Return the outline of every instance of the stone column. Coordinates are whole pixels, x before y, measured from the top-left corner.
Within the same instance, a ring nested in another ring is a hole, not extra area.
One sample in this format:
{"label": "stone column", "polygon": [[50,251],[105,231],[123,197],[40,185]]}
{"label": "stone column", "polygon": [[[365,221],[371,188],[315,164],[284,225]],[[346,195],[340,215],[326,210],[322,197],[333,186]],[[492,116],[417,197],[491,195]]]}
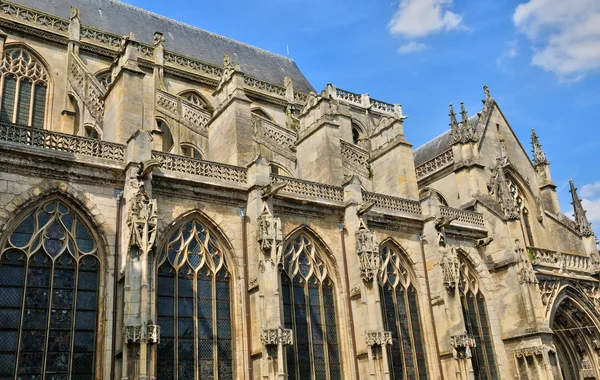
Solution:
{"label": "stone column", "polygon": [[152,198],[152,171],[159,163],[149,158],[151,154],[151,136],[146,132],[138,131],[128,142],[126,156],[128,164],[123,195],[123,229],[121,233],[124,237],[121,248],[124,278],[123,341],[123,367],[122,379],[147,379],[153,376],[152,353],[154,346],[160,340],[160,326],[153,324],[153,314],[151,307],[154,291],[150,286],[153,271],[152,258],[154,254],[157,222],[156,207],[156,200]]}

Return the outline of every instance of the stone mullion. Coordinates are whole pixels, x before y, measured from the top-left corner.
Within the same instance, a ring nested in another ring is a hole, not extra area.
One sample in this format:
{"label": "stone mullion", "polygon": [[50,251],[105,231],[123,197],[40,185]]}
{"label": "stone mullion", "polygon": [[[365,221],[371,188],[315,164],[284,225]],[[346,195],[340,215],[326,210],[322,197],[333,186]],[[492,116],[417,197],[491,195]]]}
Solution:
{"label": "stone mullion", "polygon": [[[42,379],[45,379],[47,361],[49,341],[50,331],[51,308],[52,304],[54,279],[54,263],[51,257],[44,253],[47,257],[47,259],[51,262],[50,277],[49,285],[48,290],[48,298],[47,305],[48,309],[47,311],[46,330],[44,348],[43,354],[42,375]],[[48,225],[51,225],[52,220],[48,222]]]}

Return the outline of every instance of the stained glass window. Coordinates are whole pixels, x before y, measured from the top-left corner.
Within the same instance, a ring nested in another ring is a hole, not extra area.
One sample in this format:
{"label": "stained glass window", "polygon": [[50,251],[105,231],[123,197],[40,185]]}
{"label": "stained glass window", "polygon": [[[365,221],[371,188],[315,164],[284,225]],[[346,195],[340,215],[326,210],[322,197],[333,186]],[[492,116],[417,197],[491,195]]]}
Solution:
{"label": "stained glass window", "polygon": [[46,105],[46,98],[48,83],[48,75],[46,69],[33,55],[22,48],[15,48],[5,50],[0,65],[0,75],[2,82],[2,96],[0,108],[0,121],[17,123],[43,129],[44,124]]}
{"label": "stained glass window", "polygon": [[472,363],[474,374],[476,379],[487,380],[494,380],[499,378],[496,365],[491,332],[485,299],[479,290],[479,284],[472,268],[466,263],[461,260],[460,267],[460,275],[459,288],[461,295],[461,300],[463,315],[467,333],[475,338],[476,346],[477,347],[473,348]]}
{"label": "stained glass window", "polygon": [[388,347],[388,361],[390,369],[390,378],[395,379],[427,379],[427,366],[416,289],[412,283],[405,263],[401,260],[400,250],[393,246],[389,244],[381,246],[381,268],[379,278],[381,293],[381,305],[384,318],[385,331],[390,331],[392,335],[392,345]]}
{"label": "stained glass window", "polygon": [[71,378],[90,379],[94,378],[94,369],[97,316],[99,269],[97,254],[97,245],[88,227],[74,210],[59,200],[55,199],[46,202],[22,219],[10,234],[0,251],[0,379],[20,379],[59,380]]}
{"label": "stained glass window", "polygon": [[284,268],[281,274],[284,318],[285,328],[294,330],[294,345],[288,346],[286,353],[288,380],[337,380],[342,379],[334,291],[334,286],[321,255],[312,238],[302,232],[287,244],[284,250]]}
{"label": "stained glass window", "polygon": [[187,380],[195,378],[197,372],[198,379],[225,380],[233,379],[233,348],[232,339],[230,274],[222,251],[213,232],[207,229],[201,221],[195,218],[182,223],[166,242],[160,252],[158,263],[157,313],[158,323],[161,327],[161,339],[158,345],[157,366],[158,378]]}

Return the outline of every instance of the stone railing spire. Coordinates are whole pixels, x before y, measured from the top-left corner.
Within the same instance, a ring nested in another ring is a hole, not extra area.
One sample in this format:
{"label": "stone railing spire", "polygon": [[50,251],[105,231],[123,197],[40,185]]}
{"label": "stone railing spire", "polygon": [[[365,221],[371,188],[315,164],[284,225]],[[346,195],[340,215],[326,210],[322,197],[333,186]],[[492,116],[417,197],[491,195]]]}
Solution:
{"label": "stone railing spire", "polygon": [[594,235],[591,225],[587,217],[581,201],[577,193],[577,189],[576,189],[572,180],[570,180],[570,192],[572,196],[572,202],[576,224],[582,236],[589,237]]}
{"label": "stone railing spire", "polygon": [[533,157],[534,166],[544,165],[548,165],[550,161],[548,161],[537,136],[533,128],[531,131],[531,141]]}

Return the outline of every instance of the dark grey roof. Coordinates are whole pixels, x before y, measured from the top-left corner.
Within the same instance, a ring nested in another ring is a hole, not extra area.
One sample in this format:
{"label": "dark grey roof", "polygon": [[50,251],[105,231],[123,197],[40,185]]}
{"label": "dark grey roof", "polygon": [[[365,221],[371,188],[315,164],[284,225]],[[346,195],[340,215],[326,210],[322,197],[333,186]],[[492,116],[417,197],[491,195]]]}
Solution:
{"label": "dark grey roof", "polygon": [[258,79],[282,86],[285,76],[291,76],[295,89],[304,92],[315,91],[292,59],[279,55],[194,27],[121,2],[112,0],[11,0],[25,6],[66,19],[69,15],[71,5],[77,6],[80,10],[82,24],[119,35],[127,35],[133,31],[137,40],[152,45],[154,32],[163,32],[165,39],[165,49],[209,63],[222,66],[224,55],[231,55],[234,64],[240,64],[241,71]]}
{"label": "dark grey roof", "polygon": [[[414,157],[414,162],[416,167],[425,163],[452,148],[452,143],[450,129],[442,134],[417,148],[413,151]],[[471,126],[478,126],[479,119],[479,115],[473,115],[468,120],[468,124]],[[479,138],[481,139],[483,132],[483,125],[477,129]]]}

